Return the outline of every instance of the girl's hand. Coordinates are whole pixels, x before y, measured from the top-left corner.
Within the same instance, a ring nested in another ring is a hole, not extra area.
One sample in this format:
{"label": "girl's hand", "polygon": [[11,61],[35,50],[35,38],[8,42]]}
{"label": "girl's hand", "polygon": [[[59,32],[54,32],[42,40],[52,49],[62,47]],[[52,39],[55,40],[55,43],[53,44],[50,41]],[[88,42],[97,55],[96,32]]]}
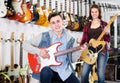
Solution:
{"label": "girl's hand", "polygon": [[87,45],[87,43],[84,43],[80,48],[82,51],[88,48]]}

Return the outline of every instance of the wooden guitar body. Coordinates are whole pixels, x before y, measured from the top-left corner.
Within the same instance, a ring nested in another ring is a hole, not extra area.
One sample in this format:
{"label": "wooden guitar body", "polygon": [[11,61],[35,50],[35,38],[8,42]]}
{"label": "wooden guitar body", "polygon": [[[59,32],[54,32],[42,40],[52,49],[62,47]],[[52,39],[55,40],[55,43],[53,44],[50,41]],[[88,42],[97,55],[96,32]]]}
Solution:
{"label": "wooden guitar body", "polygon": [[39,19],[35,22],[35,24],[40,25],[44,24],[45,23],[47,19],[45,15],[39,15]]}
{"label": "wooden guitar body", "polygon": [[79,22],[75,22],[74,25],[73,29],[71,30],[75,31],[78,31],[79,29]]}
{"label": "wooden guitar body", "polygon": [[35,22],[35,24],[40,25],[44,24],[46,22],[47,18],[41,7],[37,7],[39,8],[36,8],[36,12],[37,11],[39,15],[39,19]]}
{"label": "wooden guitar body", "polygon": [[96,53],[92,52],[93,51],[88,49],[88,48],[83,51],[80,58],[82,60],[89,64],[94,64],[96,62],[98,55],[98,54],[104,47],[106,43],[105,41],[98,41],[94,39],[92,39],[89,41],[89,45],[95,47],[96,49],[99,45],[103,45],[102,46]]}
{"label": "wooden guitar body", "polygon": [[46,17],[44,18],[46,18],[46,22],[43,24],[41,24],[41,26],[45,26],[45,27],[49,26],[49,24],[48,17],[51,12],[51,10],[49,8],[44,10],[43,11]]}
{"label": "wooden guitar body", "polygon": [[45,27],[49,26],[49,21],[48,20],[43,24],[40,26],[45,26]]}
{"label": "wooden guitar body", "polygon": [[25,23],[26,22],[30,22],[32,19],[32,12],[31,12],[29,7],[29,3],[26,3],[25,5],[24,3],[22,7],[24,12],[24,17],[19,20],[21,22]]}

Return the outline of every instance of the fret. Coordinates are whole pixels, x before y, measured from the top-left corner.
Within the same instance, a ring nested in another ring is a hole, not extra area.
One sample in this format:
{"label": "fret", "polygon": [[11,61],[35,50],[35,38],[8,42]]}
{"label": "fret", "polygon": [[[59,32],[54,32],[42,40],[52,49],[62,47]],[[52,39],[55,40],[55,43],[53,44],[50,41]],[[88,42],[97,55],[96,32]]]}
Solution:
{"label": "fret", "polygon": [[65,0],[65,12],[67,12],[67,0]]}
{"label": "fret", "polygon": [[79,5],[80,6],[79,4],[79,0],[77,0],[77,14],[79,17],[79,9],[80,11],[79,7],[80,9]]}
{"label": "fret", "polygon": [[82,0],[80,0],[80,16],[82,16]]}
{"label": "fret", "polygon": [[71,0],[69,0],[69,12],[71,15]]}
{"label": "fret", "polygon": [[55,3],[55,11],[58,12],[58,1],[56,0]]}
{"label": "fret", "polygon": [[20,68],[23,68],[23,50],[22,46],[24,39],[24,33],[22,33],[20,43],[20,61],[19,62]]}
{"label": "fret", "polygon": [[49,0],[49,7],[52,11],[52,7],[51,0]]}
{"label": "fret", "polygon": [[40,7],[40,0],[37,0],[37,6]]}
{"label": "fret", "polygon": [[44,0],[44,6],[46,9],[46,0]]}
{"label": "fret", "polygon": [[85,15],[87,18],[87,0],[85,0]]}

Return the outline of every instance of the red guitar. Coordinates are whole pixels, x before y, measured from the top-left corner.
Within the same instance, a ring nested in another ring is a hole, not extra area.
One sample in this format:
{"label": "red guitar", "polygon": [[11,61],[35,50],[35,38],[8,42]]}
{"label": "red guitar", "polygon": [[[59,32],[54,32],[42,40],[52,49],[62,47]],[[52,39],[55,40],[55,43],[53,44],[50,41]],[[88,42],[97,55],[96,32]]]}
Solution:
{"label": "red guitar", "polygon": [[23,0],[12,0],[12,5],[15,11],[14,15],[8,19],[13,20],[18,20],[22,18],[23,18],[24,15],[23,10],[21,6],[22,6]]}
{"label": "red guitar", "polygon": [[62,64],[62,62],[60,62],[56,61],[56,56],[58,56],[71,52],[75,51],[80,50],[80,46],[79,46],[72,48],[62,51],[57,52],[59,51],[57,50],[58,46],[62,45],[63,44],[59,42],[56,43],[52,45],[45,49],[49,51],[50,58],[48,59],[44,59],[40,57],[38,56],[40,55],[28,53],[28,59],[31,70],[35,73],[39,73],[43,67],[48,66],[58,66]]}

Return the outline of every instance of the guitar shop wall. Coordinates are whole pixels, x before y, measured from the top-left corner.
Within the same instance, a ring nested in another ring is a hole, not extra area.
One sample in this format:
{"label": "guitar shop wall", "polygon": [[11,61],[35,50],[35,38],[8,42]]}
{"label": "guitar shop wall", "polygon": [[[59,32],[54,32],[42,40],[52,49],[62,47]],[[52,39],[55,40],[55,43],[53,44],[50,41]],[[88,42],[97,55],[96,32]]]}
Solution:
{"label": "guitar shop wall", "polygon": [[[68,26],[65,28],[72,30],[72,31],[76,31],[81,33],[85,23],[87,22],[89,13],[89,9],[92,4],[97,4],[101,7],[103,16],[103,20],[107,21],[107,23],[110,19],[110,16],[112,16],[119,11],[120,11],[120,5],[117,4],[119,3],[115,3],[115,0],[109,0],[109,2],[106,0],[24,0],[22,4],[22,1],[22,0],[19,1],[19,2],[16,0],[8,0],[7,5],[3,0],[1,1],[0,1],[2,4],[2,6],[0,6],[0,11],[2,11],[0,14],[0,25],[1,23],[0,30],[1,34],[0,47],[0,70],[3,70],[6,65],[14,66],[13,65],[13,64],[17,64],[24,67],[24,66],[28,65],[27,56],[27,52],[24,50],[22,49],[21,51],[21,43],[25,40],[27,40],[33,37],[41,32],[49,30],[49,23],[47,19],[48,16],[50,12],[60,12],[63,17],[65,24],[64,26]],[[77,37],[75,34],[75,37],[80,39],[80,37]],[[116,24],[115,22],[115,26],[116,28]],[[3,12],[2,10],[3,10],[5,11]]]}

